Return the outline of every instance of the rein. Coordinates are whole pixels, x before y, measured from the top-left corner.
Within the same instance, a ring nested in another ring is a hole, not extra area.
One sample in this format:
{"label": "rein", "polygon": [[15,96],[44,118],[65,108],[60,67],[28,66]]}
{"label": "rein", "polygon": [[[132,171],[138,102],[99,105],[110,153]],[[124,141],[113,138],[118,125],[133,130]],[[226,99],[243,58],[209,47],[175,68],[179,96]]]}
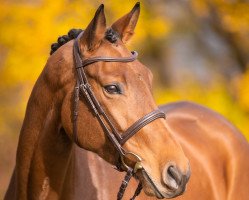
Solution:
{"label": "rein", "polygon": [[[73,138],[75,143],[80,147],[81,147],[78,140],[77,129],[78,104],[79,100],[79,95],[82,94],[85,98],[89,106],[102,127],[106,135],[112,143],[119,154],[120,158],[116,165],[116,169],[123,172],[123,167],[127,172],[124,179],[121,184],[120,189],[117,196],[117,200],[121,200],[124,194],[125,190],[128,185],[130,178],[136,174],[139,169],[145,171],[141,163],[142,159],[136,154],[131,152],[128,152],[121,146],[134,135],[142,128],[153,121],[159,118],[165,118],[165,114],[158,109],[151,112],[146,115],[138,120],[132,125],[123,133],[119,133],[104,110],[95,96],[88,81],[84,68],[85,67],[96,62],[102,61],[103,62],[132,62],[136,60],[138,55],[137,51],[132,51],[130,57],[122,57],[118,58],[108,57],[95,57],[87,59],[83,59],[79,46],[79,39],[83,32],[83,30],[75,40],[73,47],[73,55],[76,69],[77,73],[77,81],[75,89],[74,102],[73,134]],[[129,166],[125,163],[125,158],[134,158],[136,162],[133,168]],[[132,199],[130,200],[134,200],[140,193],[142,189],[142,184],[140,181]]]}

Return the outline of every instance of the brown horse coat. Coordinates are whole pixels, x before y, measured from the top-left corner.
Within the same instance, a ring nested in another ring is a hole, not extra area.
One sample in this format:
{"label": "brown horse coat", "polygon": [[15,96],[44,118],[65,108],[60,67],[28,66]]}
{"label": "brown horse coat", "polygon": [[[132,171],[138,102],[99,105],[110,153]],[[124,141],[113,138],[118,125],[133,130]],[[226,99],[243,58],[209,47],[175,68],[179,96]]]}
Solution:
{"label": "brown horse coat", "polygon": [[[177,102],[160,107],[166,112],[168,128],[171,130],[172,134],[177,137],[190,161],[192,175],[186,191],[183,195],[175,199],[188,200],[192,199],[205,200],[245,200],[249,199],[249,191],[246,189],[249,183],[249,146],[243,137],[236,128],[220,115],[202,106],[188,102]],[[82,191],[85,200],[91,200],[96,199],[100,200],[115,199],[121,181],[124,175],[111,168],[112,167],[97,156],[89,152],[83,151],[76,147],[75,151],[79,160],[79,170],[82,175],[81,180],[88,180],[81,187],[80,193]],[[124,199],[129,199],[133,193],[137,183],[133,180]],[[138,200],[155,199],[142,194],[137,198]],[[80,185],[75,187],[79,189]]]}
{"label": "brown horse coat", "polygon": [[[73,143],[72,130],[73,90],[76,84],[76,77],[72,54],[72,42],[68,42],[50,57],[47,64],[36,83],[29,100],[23,125],[21,130],[17,152],[15,169],[4,200],[57,199],[67,200],[71,199],[100,200],[115,199],[123,174],[117,172],[102,160],[93,154],[80,149]],[[158,196],[160,191],[162,197],[170,197],[179,195],[184,191],[189,175],[189,161],[192,173],[186,192],[177,199],[224,200],[247,200],[249,196],[248,186],[249,182],[249,145],[240,133],[231,124],[218,114],[203,107],[190,103],[183,102],[161,106],[167,116],[166,120],[158,119],[144,127],[122,146],[126,149],[142,157],[141,163],[153,180],[149,182],[140,170],[136,174],[143,185],[143,190],[147,195]],[[97,62],[86,68],[86,73],[93,90],[101,104],[116,126],[121,134],[131,124],[146,114],[157,108],[151,92],[152,73],[142,64],[137,60],[129,63],[109,63]],[[108,40],[105,36],[107,30],[104,13],[104,5],[100,6],[91,22],[80,39],[81,52],[86,59],[96,56],[125,57],[130,55],[124,44],[133,34],[139,14],[139,4],[136,4],[132,11],[118,20],[111,26],[114,32],[118,33],[119,38],[115,41]],[[79,104],[78,129],[79,145],[85,149],[94,152],[111,164],[115,164],[118,159],[117,151],[108,139],[87,104],[82,97]],[[124,91],[117,94],[108,93],[105,89],[106,85],[114,84],[121,85]],[[125,200],[132,196],[136,184],[133,180],[125,195]],[[177,173],[172,175],[168,169],[173,166]],[[144,193],[138,199],[150,199]]]}
{"label": "brown horse coat", "polygon": [[[236,128],[220,115],[204,107],[188,102],[177,102],[160,107],[166,112],[167,117],[166,121],[169,129],[180,142],[190,162],[192,174],[186,191],[183,195],[175,198],[181,200],[197,199],[200,200],[247,200],[249,197],[249,190],[247,189],[249,184],[249,145]],[[122,181],[124,174],[114,170],[111,166],[96,155],[90,152],[82,150],[75,145],[69,166],[68,171],[73,174],[70,178],[66,178],[65,182],[72,187],[63,191],[61,199],[69,199],[68,195],[71,194],[70,199],[81,200],[99,200],[116,199],[116,195],[121,181]],[[125,199],[131,197],[137,184],[133,179],[125,194]],[[14,185],[12,176],[12,181],[5,199],[12,199]],[[137,198],[138,200],[155,199],[149,197],[143,193]]]}

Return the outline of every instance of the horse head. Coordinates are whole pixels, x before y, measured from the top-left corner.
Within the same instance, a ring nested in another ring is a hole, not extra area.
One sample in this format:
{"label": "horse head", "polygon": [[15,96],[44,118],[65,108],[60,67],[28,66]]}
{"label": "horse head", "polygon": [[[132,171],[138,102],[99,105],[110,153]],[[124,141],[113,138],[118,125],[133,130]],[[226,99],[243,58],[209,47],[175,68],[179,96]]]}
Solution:
{"label": "horse head", "polygon": [[[153,76],[150,70],[136,59],[127,62],[111,61],[106,62],[101,60],[87,64],[83,69],[91,89],[101,108],[111,122],[111,125],[107,123],[106,128],[112,132],[113,126],[121,137],[132,124],[158,108],[153,97],[152,90],[152,86]],[[141,160],[139,160],[143,170],[137,170],[135,176],[143,185],[144,191],[147,195],[154,196],[158,198],[171,198],[183,193],[190,175],[189,162],[177,140],[170,133],[167,127],[167,120],[158,117],[140,128],[127,141],[123,142],[121,148],[128,152],[133,152],[129,155],[138,155]],[[132,38],[139,16],[140,10],[140,6],[138,2],[131,11],[116,21],[109,27],[106,26],[106,22],[103,5],[100,6],[96,12],[94,17],[83,33],[77,38],[78,49],[81,55],[82,60],[90,60],[93,58],[127,58],[131,57],[131,53],[127,48],[125,44]],[[61,124],[69,138],[75,141],[73,124],[74,120],[74,107],[75,102],[74,89],[77,84],[78,76],[73,55],[73,49],[75,44],[71,41],[64,45],[50,57],[48,62],[52,69],[49,73],[51,84],[61,88],[63,99],[61,107]],[[120,153],[108,136],[90,106],[85,96],[80,93],[78,107],[77,126],[75,131],[77,131],[77,144],[84,149],[94,152],[111,164],[115,165],[119,163]],[[133,156],[125,156],[125,166],[133,166],[135,161]]]}

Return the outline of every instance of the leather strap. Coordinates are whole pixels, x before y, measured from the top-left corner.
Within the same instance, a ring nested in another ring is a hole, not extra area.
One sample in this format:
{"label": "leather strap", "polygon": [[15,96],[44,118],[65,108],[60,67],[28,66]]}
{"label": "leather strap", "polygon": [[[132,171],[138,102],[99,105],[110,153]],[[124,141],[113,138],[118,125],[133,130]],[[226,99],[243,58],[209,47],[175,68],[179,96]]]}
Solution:
{"label": "leather strap", "polygon": [[130,138],[135,134],[142,128],[153,121],[159,118],[165,118],[165,113],[158,109],[156,110],[155,110],[146,115],[142,118],[137,121],[131,126],[122,134],[122,138],[120,142],[122,146],[129,138]]}
{"label": "leather strap", "polygon": [[77,80],[77,84],[75,88],[74,97],[74,105],[73,120],[73,136],[75,143],[79,146],[80,146],[79,141],[78,143],[77,128],[78,128],[77,125],[78,110],[79,96],[79,84]]}
{"label": "leather strap", "polygon": [[117,196],[117,200],[121,200],[123,197],[125,191],[131,178],[133,175],[133,169],[129,168],[127,171],[126,175],[125,176],[124,180],[123,180],[118,193]]}
{"label": "leather strap", "polygon": [[82,66],[78,66],[75,68],[79,68],[84,67],[88,65],[93,64],[93,63],[101,61],[106,62],[131,62],[137,59],[138,53],[136,51],[132,51],[131,54],[133,54],[129,57],[116,58],[110,57],[95,57],[83,60],[82,64],[80,65]]}
{"label": "leather strap", "polygon": [[[100,105],[98,101],[93,92],[89,83],[83,67],[79,67],[77,66],[82,66],[82,60],[80,54],[78,43],[78,39],[77,38],[74,42],[73,50],[73,54],[76,67],[78,76],[78,81],[75,90],[79,87],[79,91],[83,94],[88,104],[92,110],[94,114],[98,120],[107,136],[113,144],[121,156],[125,155],[125,151],[124,150],[121,146],[119,142],[120,138],[120,135],[113,124]],[[79,115],[74,115],[74,124],[73,133],[75,142],[80,146],[78,142],[77,129],[77,116]],[[77,108],[78,100],[78,98],[75,98],[75,108]],[[109,130],[108,126],[110,127],[112,131]],[[77,113],[76,109],[73,113]],[[105,124],[107,123],[108,125]]]}
{"label": "leather strap", "polygon": [[[92,109],[93,113],[99,122],[108,138],[112,143],[118,152],[120,156],[119,162],[128,154],[132,155],[139,159],[139,163],[141,160],[139,156],[131,152],[126,152],[122,147],[123,144],[136,133],[142,128],[153,121],[160,118],[165,118],[165,114],[158,109],[151,112],[146,115],[137,121],[131,126],[121,135],[117,130],[110,119],[107,115],[95,96],[88,81],[84,68],[85,67],[96,62],[130,62],[135,61],[138,55],[135,51],[131,52],[131,56],[129,57],[114,58],[110,57],[95,57],[86,59],[82,59],[82,57],[79,46],[78,41],[81,36],[83,31],[77,38],[74,42],[73,49],[73,56],[77,73],[77,81],[75,89],[74,100],[73,126],[73,138],[76,144],[81,147],[78,140],[77,129],[78,105],[79,99],[79,95],[82,94],[85,98],[87,103],[90,107]],[[118,194],[118,200],[121,200],[123,196],[129,181],[134,174],[139,169],[144,171],[143,167],[139,165],[140,166],[136,168],[138,161],[133,169],[129,167],[123,162],[117,164],[117,168],[121,171],[121,165],[126,166],[127,170],[127,173],[123,181]],[[131,200],[134,200],[137,195],[141,192],[142,186],[140,182]]]}
{"label": "leather strap", "polygon": [[135,200],[135,199],[141,192],[143,187],[141,182],[140,181],[135,192],[133,196],[130,200]]}
{"label": "leather strap", "polygon": [[[117,195],[117,200],[121,200],[123,197],[125,191],[127,187],[130,180],[134,174],[134,170],[130,168],[128,169],[123,181],[122,182],[121,187],[120,185],[119,191]],[[129,200],[134,200],[141,192],[142,188],[142,184],[140,181],[139,183],[136,190],[135,191],[133,197]]]}
{"label": "leather strap", "polygon": [[[85,98],[105,131],[108,137],[112,142],[117,150],[124,156],[124,151],[121,146],[130,138],[137,132],[142,128],[151,122],[159,118],[165,118],[165,114],[162,111],[158,110],[153,111],[137,121],[122,134],[122,135],[118,132],[113,124],[102,108],[95,96],[87,79],[84,69],[84,67],[90,64],[101,61],[110,62],[131,62],[135,60],[137,56],[137,52],[133,51],[131,57],[116,58],[104,57],[95,57],[83,60],[82,60],[78,44],[78,39],[75,39],[74,46],[73,50],[75,63],[78,75],[79,82],[80,82],[78,87],[85,97]],[[77,141],[77,132],[75,129],[74,134],[75,141]],[[111,129],[111,132],[105,123],[106,122]],[[74,121],[78,120],[76,118]],[[101,115],[103,118],[102,120]],[[74,112],[77,113],[77,111]]]}

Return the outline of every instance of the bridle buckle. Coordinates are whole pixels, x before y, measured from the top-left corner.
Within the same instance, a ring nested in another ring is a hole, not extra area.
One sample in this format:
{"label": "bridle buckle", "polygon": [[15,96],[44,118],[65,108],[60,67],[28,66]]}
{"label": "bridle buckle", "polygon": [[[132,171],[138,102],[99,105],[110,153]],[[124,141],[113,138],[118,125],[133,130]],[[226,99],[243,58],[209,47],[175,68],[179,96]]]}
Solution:
{"label": "bridle buckle", "polygon": [[135,173],[139,170],[144,168],[143,167],[140,160],[139,162],[138,160],[138,163],[137,161],[133,170],[134,174]]}
{"label": "bridle buckle", "polygon": [[[121,162],[123,166],[124,166],[126,170],[131,169],[133,170],[133,173],[136,173],[138,170],[143,168],[141,163],[142,159],[141,157],[136,154],[132,152],[124,152],[126,153],[122,156],[121,157]],[[125,164],[124,157],[125,159],[126,157],[127,159],[129,155],[133,156],[131,157],[129,157],[129,159],[135,158],[136,163],[135,164],[134,168],[129,167],[126,163]]]}

